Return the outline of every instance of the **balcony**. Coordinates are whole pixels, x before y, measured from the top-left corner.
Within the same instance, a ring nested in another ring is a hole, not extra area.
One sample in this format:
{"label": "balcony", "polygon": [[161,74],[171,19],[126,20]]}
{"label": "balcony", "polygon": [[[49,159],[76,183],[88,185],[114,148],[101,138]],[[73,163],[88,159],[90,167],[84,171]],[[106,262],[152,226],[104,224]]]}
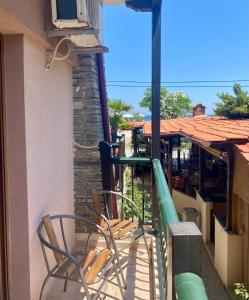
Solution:
{"label": "balcony", "polygon": [[[102,167],[111,168],[115,165],[116,172],[115,181],[117,188],[127,192],[127,181],[123,181],[125,169],[130,171],[131,193],[130,197],[134,200],[136,189],[137,178],[140,178],[141,201],[140,208],[144,226],[147,232],[146,238],[150,246],[151,259],[148,258],[144,241],[140,239],[117,243],[118,250],[121,250],[120,255],[122,267],[124,271],[127,287],[125,291],[125,299],[189,299],[193,300],[212,299],[230,299],[217,274],[213,267],[211,260],[204,246],[201,233],[195,223],[189,222],[180,222],[172,200],[161,164],[158,159],[142,158],[128,158],[115,156],[117,145],[113,149],[108,143],[99,143],[102,157]],[[64,281],[57,280],[52,288],[46,299],[84,299],[84,293],[79,284],[70,282],[66,293],[63,292]],[[111,276],[101,293],[105,299],[122,299],[115,276]],[[157,192],[149,199],[153,199],[151,205],[147,206],[144,189]],[[103,248],[103,240],[96,236],[92,246],[98,249]],[[79,234],[77,240],[77,247],[82,248],[85,241]],[[110,178],[104,176],[104,184],[108,184]],[[153,184],[150,183],[150,173],[153,173]],[[108,169],[103,173],[108,175]],[[93,285],[93,293],[95,288]]]}

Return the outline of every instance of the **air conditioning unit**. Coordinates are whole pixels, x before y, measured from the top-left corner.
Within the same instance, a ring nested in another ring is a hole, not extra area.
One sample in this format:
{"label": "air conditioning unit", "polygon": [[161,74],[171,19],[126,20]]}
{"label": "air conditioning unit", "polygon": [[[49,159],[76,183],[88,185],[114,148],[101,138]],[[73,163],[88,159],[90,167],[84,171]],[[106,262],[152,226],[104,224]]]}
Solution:
{"label": "air conditioning unit", "polygon": [[52,10],[52,21],[55,26],[60,29],[67,28],[75,28],[90,27],[91,25],[88,10],[88,4],[93,0],[51,0]]}
{"label": "air conditioning unit", "polygon": [[[70,56],[70,53],[78,51],[90,53],[101,53],[108,52],[107,48],[103,46],[102,39],[102,28],[103,0],[51,0],[52,12],[52,22],[57,28],[52,28],[48,26],[49,29],[45,31],[46,37],[61,37],[52,53],[49,51],[46,64],[46,68],[49,69],[52,63],[56,60],[61,60]],[[61,57],[57,57],[57,53],[59,48],[64,41],[67,43],[67,53]]]}

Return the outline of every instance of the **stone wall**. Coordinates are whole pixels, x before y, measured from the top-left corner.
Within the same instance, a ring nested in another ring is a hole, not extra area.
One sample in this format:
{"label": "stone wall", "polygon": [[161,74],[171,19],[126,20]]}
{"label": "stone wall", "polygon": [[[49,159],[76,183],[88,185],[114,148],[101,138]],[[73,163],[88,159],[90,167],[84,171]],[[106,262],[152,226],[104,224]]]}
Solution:
{"label": "stone wall", "polygon": [[[87,147],[96,146],[96,148],[84,149],[78,146],[74,146],[74,182],[75,204],[75,212],[92,219],[96,219],[96,217],[86,206],[86,197],[88,197],[89,188],[94,187],[98,189],[102,187],[102,178],[100,156],[98,148],[99,141],[103,140],[103,131],[102,114],[99,89],[97,64],[96,59],[96,55],[90,54],[79,54],[78,57],[77,67],[74,68],[73,77],[74,96],[73,100],[74,106],[74,139],[76,143]],[[76,224],[76,233],[84,232],[84,229],[80,224]]]}

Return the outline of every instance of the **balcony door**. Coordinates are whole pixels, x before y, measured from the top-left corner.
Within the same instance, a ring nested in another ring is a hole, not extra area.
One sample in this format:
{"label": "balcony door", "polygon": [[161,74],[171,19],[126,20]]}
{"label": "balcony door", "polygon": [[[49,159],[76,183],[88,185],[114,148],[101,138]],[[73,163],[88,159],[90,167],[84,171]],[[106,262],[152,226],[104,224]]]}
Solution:
{"label": "balcony door", "polygon": [[7,254],[6,247],[6,228],[5,223],[6,225],[5,211],[6,207],[5,194],[4,173],[5,175],[4,168],[4,135],[3,124],[4,120],[3,115],[3,93],[2,86],[3,88],[2,72],[3,68],[2,61],[2,38],[0,33],[0,299],[8,299],[7,286],[7,271],[6,252]]}

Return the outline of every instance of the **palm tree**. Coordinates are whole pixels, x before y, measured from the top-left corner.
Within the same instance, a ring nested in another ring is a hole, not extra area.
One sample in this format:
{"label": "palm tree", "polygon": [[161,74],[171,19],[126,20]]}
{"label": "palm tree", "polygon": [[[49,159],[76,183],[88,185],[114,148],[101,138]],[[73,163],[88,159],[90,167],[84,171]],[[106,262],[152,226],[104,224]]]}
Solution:
{"label": "palm tree", "polygon": [[117,130],[120,125],[123,121],[123,115],[125,112],[129,112],[132,108],[132,106],[126,103],[119,99],[111,99],[108,101],[109,113],[110,121],[112,138],[112,142],[115,142],[116,140],[117,134]]}

